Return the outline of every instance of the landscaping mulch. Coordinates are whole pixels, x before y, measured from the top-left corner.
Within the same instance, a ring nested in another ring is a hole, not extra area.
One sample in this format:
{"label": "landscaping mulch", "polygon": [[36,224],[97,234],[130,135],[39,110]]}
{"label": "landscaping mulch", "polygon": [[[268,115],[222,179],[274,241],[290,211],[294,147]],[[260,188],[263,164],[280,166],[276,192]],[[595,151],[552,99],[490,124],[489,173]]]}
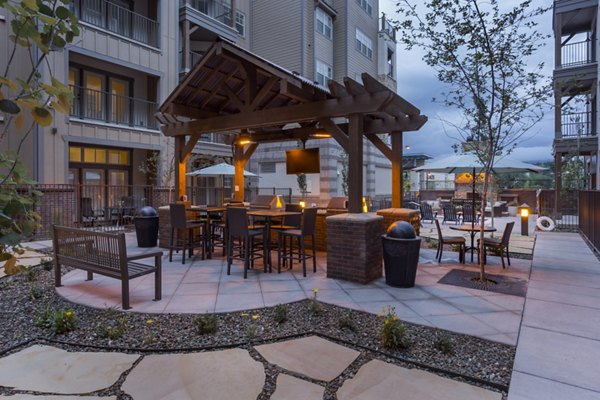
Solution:
{"label": "landscaping mulch", "polygon": [[[406,339],[409,347],[400,351],[382,348],[380,334],[383,318],[372,314],[323,303],[317,301],[305,300],[286,305],[287,321],[279,323],[274,320],[275,307],[227,313],[215,314],[218,325],[216,333],[200,334],[195,314],[148,314],[123,312],[113,308],[97,309],[72,303],[60,297],[54,290],[53,271],[40,267],[33,267],[32,272],[0,278],[0,354],[5,354],[21,344],[31,340],[68,349],[118,351],[142,353],[207,351],[231,347],[247,348],[253,356],[266,364],[267,382],[273,385],[280,369],[267,363],[252,349],[253,345],[277,341],[314,334],[355,349],[361,352],[360,362],[354,363],[335,381],[326,388],[326,398],[335,398],[334,390],[346,379],[353,376],[361,365],[370,359],[377,358],[403,366],[421,368],[443,375],[503,392],[504,397],[509,384],[516,347],[406,322]],[[36,319],[47,309],[72,311],[77,318],[76,329],[65,334],[53,336],[49,331],[36,325]],[[436,346],[441,334],[450,345],[452,352],[445,354]],[[265,399],[271,396],[267,388],[260,397]]]}

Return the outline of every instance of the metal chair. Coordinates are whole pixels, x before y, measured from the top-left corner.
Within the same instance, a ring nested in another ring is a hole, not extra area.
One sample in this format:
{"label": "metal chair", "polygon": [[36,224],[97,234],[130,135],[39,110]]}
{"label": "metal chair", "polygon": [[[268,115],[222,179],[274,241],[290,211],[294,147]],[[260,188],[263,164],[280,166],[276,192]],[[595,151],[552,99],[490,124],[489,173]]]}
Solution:
{"label": "metal chair", "polygon": [[430,220],[432,224],[433,223],[437,216],[437,212],[433,212],[431,205],[423,201],[420,205],[421,221]]}
{"label": "metal chair", "polygon": [[450,204],[444,204],[443,206],[442,204],[443,214],[443,219],[442,224],[443,224],[448,221],[449,222],[453,222],[458,223],[460,222],[460,218],[458,216],[454,207],[454,205]]}
{"label": "metal chair", "polygon": [[[169,261],[172,262],[172,256],[173,250],[182,250],[182,264],[185,264],[185,255],[186,249],[189,253],[190,259],[193,254],[193,248],[194,244],[199,242],[203,245],[201,247],[203,260],[205,258],[206,234],[206,227],[204,222],[187,221],[186,212],[186,204],[170,204],[171,231],[169,249]],[[199,235],[194,236],[194,230],[200,230]]]}
{"label": "metal chair", "polygon": [[[484,250],[483,259],[484,257],[484,264],[487,263],[487,247],[500,251],[501,260],[503,269],[507,268],[506,267],[504,261],[504,254],[506,253],[508,264],[510,266],[509,248],[509,244],[510,236],[512,232],[515,223],[514,221],[507,224],[504,231],[501,239],[497,238],[483,238]],[[480,246],[480,239],[478,239],[478,249]],[[479,260],[479,252],[478,254],[478,262]]]}
{"label": "metal chair", "polygon": [[[317,212],[316,208],[304,209],[301,220],[301,225],[299,229],[288,229],[279,232],[278,249],[278,273],[280,273],[282,260],[285,264],[288,259],[290,262],[290,269],[292,268],[294,259],[302,262],[303,272],[303,276],[306,277],[306,258],[312,258],[313,262],[313,272],[316,272],[316,257],[315,232]],[[311,240],[312,255],[306,254],[306,244],[305,239],[310,236]],[[298,245],[297,253],[294,253],[294,239],[297,239]],[[289,253],[287,246],[287,238],[290,239]]]}
{"label": "metal chair", "polygon": [[81,197],[81,223],[85,226],[87,222],[92,226],[94,226],[94,223],[100,218],[104,216],[104,211],[100,210],[94,210],[92,206],[92,199],[89,197]]}
{"label": "metal chair", "polygon": [[465,259],[466,239],[461,236],[448,236],[444,237],[442,234],[441,228],[438,220],[436,218],[435,222],[438,234],[438,247],[436,255],[437,262],[441,262],[443,252],[443,248],[444,244],[459,245],[459,262],[465,264]]}
{"label": "metal chair", "polygon": [[479,224],[480,216],[477,212],[476,208],[474,211],[472,204],[470,203],[464,203],[463,206],[463,223],[469,223],[474,222],[475,224]]}
{"label": "metal chair", "polygon": [[[242,243],[242,257],[240,257],[244,262],[244,279],[247,279],[247,272],[249,268],[254,266],[254,260],[262,258],[264,266],[264,272],[267,272],[267,259],[266,232],[265,228],[253,229],[249,229],[249,222],[246,208],[229,207],[227,211],[227,275],[230,275],[231,265],[235,257],[234,252],[233,243],[234,239],[239,239]],[[261,242],[256,242],[256,238],[260,238]],[[272,269],[269,265],[269,273]]]}

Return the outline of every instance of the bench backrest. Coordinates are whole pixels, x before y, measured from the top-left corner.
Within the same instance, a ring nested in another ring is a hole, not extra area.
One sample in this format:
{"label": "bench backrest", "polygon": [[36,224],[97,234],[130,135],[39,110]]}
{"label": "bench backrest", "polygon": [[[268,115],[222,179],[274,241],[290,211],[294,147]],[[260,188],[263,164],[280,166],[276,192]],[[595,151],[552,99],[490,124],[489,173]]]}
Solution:
{"label": "bench backrest", "polygon": [[127,254],[124,233],[116,233],[98,232],[89,230],[57,226],[53,226],[53,240],[54,252],[58,263],[62,265],[83,269],[99,269],[113,276],[126,276],[127,272]]}

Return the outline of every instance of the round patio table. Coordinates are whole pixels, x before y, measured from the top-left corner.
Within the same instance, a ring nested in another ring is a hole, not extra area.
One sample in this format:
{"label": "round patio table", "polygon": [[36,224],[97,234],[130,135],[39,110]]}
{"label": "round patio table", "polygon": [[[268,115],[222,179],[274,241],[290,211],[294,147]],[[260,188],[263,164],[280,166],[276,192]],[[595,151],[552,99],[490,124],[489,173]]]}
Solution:
{"label": "round patio table", "polygon": [[[481,231],[481,226],[477,224],[476,225],[466,224],[458,226],[450,226],[450,229],[460,231],[465,231],[470,233],[471,241],[471,245],[465,249],[465,253],[466,252],[471,249],[471,262],[473,262],[473,253],[475,249],[474,244],[474,240],[475,234]],[[487,227],[483,226],[483,232],[494,232],[498,230],[493,227]]]}

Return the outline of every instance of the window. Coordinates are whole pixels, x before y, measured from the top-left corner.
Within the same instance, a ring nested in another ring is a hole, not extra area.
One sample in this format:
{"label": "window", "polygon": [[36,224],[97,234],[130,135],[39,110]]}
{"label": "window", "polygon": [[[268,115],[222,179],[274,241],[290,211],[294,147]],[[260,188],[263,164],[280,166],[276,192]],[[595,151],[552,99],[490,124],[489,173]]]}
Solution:
{"label": "window", "polygon": [[330,39],[332,39],[332,33],[333,21],[330,15],[329,15],[324,11],[320,8],[316,8],[316,31],[320,33]]}
{"label": "window", "polygon": [[370,16],[372,16],[373,12],[373,7],[372,0],[357,0],[357,2],[362,9]]}
{"label": "window", "polygon": [[235,28],[240,36],[245,37],[245,14],[239,11],[236,11],[235,22]]}
{"label": "window", "polygon": [[319,85],[326,87],[328,80],[332,79],[332,67],[326,63],[322,62],[323,61],[316,59],[316,80]]}
{"label": "window", "polygon": [[356,49],[361,53],[370,59],[372,59],[373,54],[372,45],[372,40],[364,34],[361,30],[357,28],[356,31]]}
{"label": "window", "polygon": [[387,51],[387,75],[393,78],[394,76],[394,66],[395,62],[394,58],[394,52],[393,50],[388,48]]}
{"label": "window", "polygon": [[274,162],[261,162],[260,165],[260,172],[263,173],[276,173],[276,163]]}
{"label": "window", "polygon": [[130,165],[130,150],[111,149],[91,147],[73,146],[69,146],[69,162],[78,162],[98,164],[129,165]]}

